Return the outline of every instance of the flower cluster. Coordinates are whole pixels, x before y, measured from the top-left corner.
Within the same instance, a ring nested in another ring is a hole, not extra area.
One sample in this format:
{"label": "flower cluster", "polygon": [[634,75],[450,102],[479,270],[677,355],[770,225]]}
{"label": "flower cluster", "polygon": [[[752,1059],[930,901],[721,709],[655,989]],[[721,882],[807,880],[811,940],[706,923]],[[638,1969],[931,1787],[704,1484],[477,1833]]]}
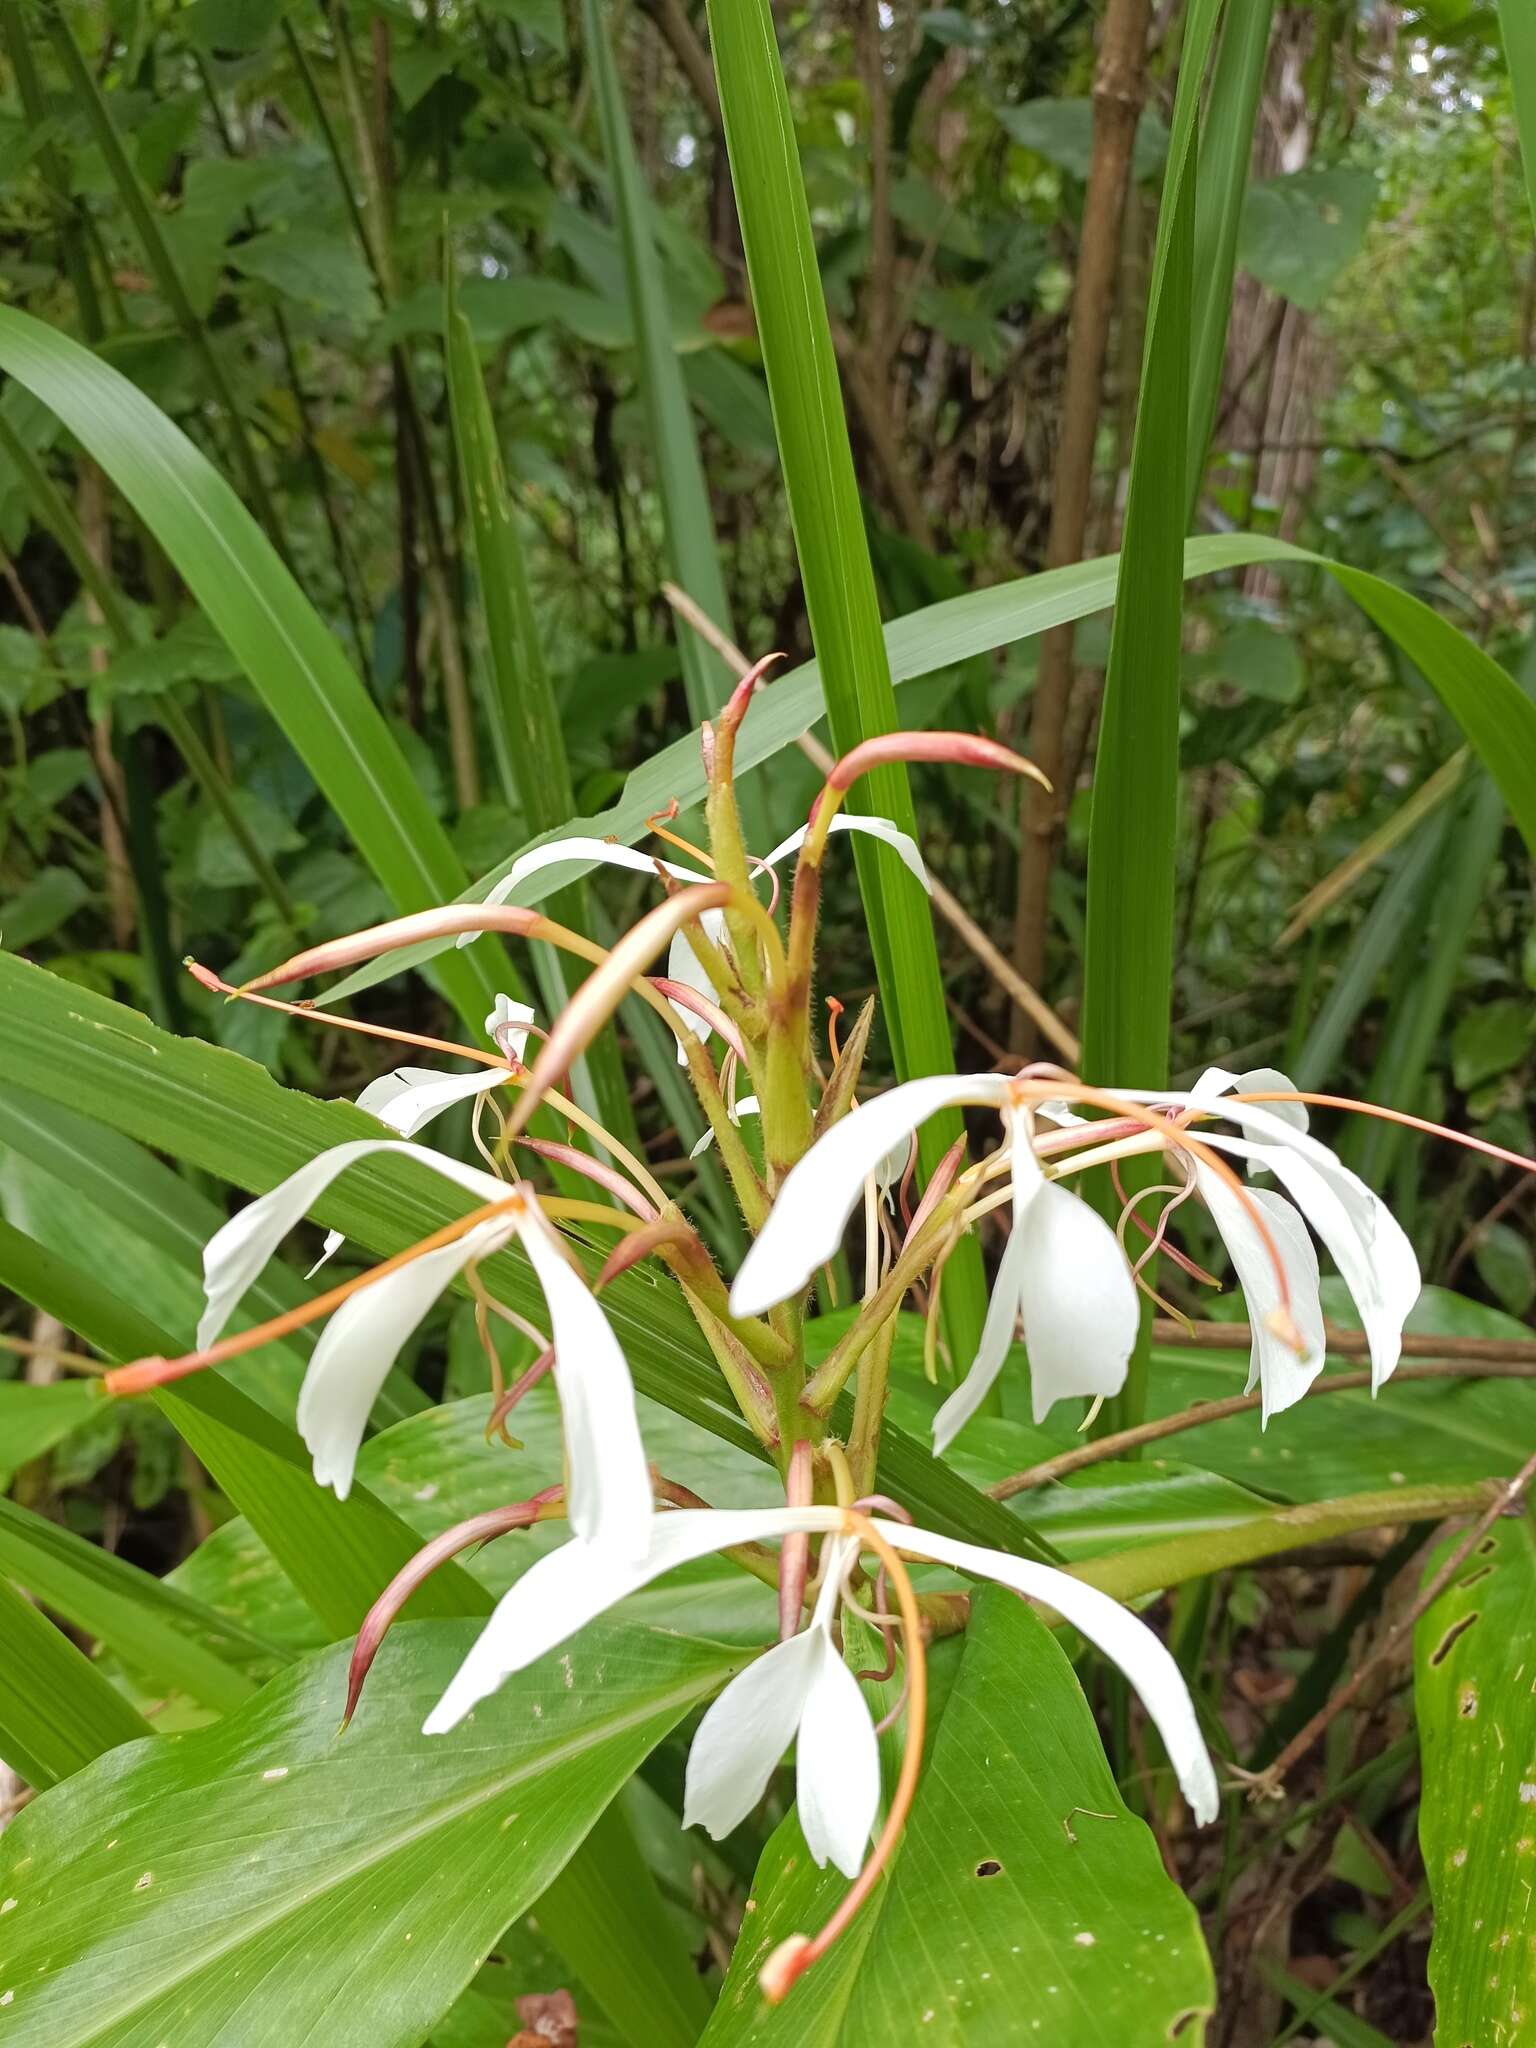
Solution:
{"label": "flower cluster", "polygon": [[[730,1552],[779,1584],[781,1636],[728,1684],[702,1719],[688,1758],[685,1821],[723,1836],[754,1808],[793,1744],[800,1820],[811,1854],[856,1882],[817,1942],[797,1938],[769,1967],[765,1988],[779,1996],[845,1923],[897,1838],[921,1758],[924,1638],[964,1606],[915,1589],[908,1565],[937,1566],[1009,1587],[1062,1619],[1119,1666],[1145,1703],[1196,1820],[1216,1816],[1218,1785],[1178,1664],[1144,1621],[1068,1572],[915,1526],[875,1487],[895,1314],[916,1295],[935,1359],[942,1271],[955,1243],[996,1210],[1008,1221],[979,1348],[934,1416],[933,1447],[941,1455],[987,1399],[1021,1333],[1037,1422],[1060,1400],[1112,1398],[1126,1382],[1154,1252],[1198,1270],[1167,1238],[1179,1206],[1193,1198],[1207,1209],[1246,1297],[1263,1423],[1301,1398],[1324,1360],[1316,1233],[1353,1294],[1368,1340],[1374,1389],[1392,1373],[1420,1278],[1410,1243],[1383,1204],[1308,1128],[1308,1099],[1276,1071],[1206,1072],[1191,1090],[1092,1087],[1053,1067],[914,1079],[859,1103],[871,1010],[831,1050],[830,1070],[813,1056],[810,1012],[822,862],[834,831],[871,835],[926,889],[923,857],[892,821],[842,813],[847,790],[879,760],[923,757],[1031,774],[1007,749],[963,735],[898,735],[863,745],[834,766],[805,826],[760,859],[744,850],[731,777],[733,741],[761,675],[751,671],[705,738],[710,851],[651,821],[688,866],[591,837],[560,838],[523,853],[483,902],[410,916],[300,955],[236,994],[269,1003],[265,988],[386,954],[397,946],[497,930],[565,947],[596,969],[547,1033],[505,996],[484,1024],[489,1049],[384,1032],[473,1062],[470,1073],[403,1065],[365,1089],[357,1104],[388,1131],[334,1146],[240,1212],[206,1246],[206,1310],[187,1358],[142,1361],[108,1376],[114,1391],[130,1393],[242,1351],[315,1314],[332,1313],[308,1366],[297,1417],[318,1481],[346,1497],[371,1410],[394,1360],[443,1290],[458,1281],[534,1339],[539,1361],[508,1394],[487,1336],[498,1422],[539,1372],[552,1369],[564,1427],[564,1473],[529,1500],[446,1533],[383,1595],[354,1659],[354,1698],[383,1629],[424,1570],[488,1533],[561,1514],[571,1537],[516,1579],[424,1725],[431,1736],[452,1728],[502,1681],[653,1580],[710,1552]],[[643,1257],[670,1271],[785,1492],[781,1508],[707,1506],[649,1468],[628,1363],[598,1296]],[[624,994],[638,994],[669,1027],[692,1082],[714,1143],[753,1240],[732,1281],[651,1169],[557,1086]],[[437,1232],[274,1323],[226,1338],[229,1316],[284,1238],[342,1176],[387,1153],[406,1157],[457,1187],[474,1205]],[[512,899],[536,874],[598,862],[652,874],[666,896],[609,952]],[[850,1607],[890,1632],[903,1658],[907,1756],[872,1857],[883,1797],[877,1729],[839,1640]],[[806,1359],[807,1310],[862,1203],[863,1293],[852,1319],[813,1371]],[[927,1118],[957,1108],[979,1111],[996,1139],[970,1164],[964,1138],[915,1192],[916,1133]],[[1092,1172],[1118,1190],[1122,1162],[1152,1157],[1163,1177],[1122,1203],[1118,1230],[1068,1183]],[[516,1245],[544,1298],[542,1325],[501,1304],[483,1264]],[[480,1167],[416,1141],[436,1116],[467,1101]],[[522,1168],[536,1161],[585,1179],[613,1205],[536,1188]],[[595,1277],[579,1262],[563,1223],[616,1237]],[[852,1384],[856,1406],[846,1442],[830,1430],[835,1401]],[[777,866],[795,856],[786,931],[780,929]],[[1148,1192],[1165,1198],[1155,1226],[1139,1214]],[[1148,1241],[1134,1261],[1125,1246],[1132,1227]]]}

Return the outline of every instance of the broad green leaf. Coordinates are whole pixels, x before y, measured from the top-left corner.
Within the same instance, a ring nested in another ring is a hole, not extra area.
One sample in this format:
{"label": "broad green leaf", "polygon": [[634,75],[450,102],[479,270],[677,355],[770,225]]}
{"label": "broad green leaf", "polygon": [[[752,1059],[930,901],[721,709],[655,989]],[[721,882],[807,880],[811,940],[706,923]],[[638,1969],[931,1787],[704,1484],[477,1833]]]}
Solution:
{"label": "broad green leaf", "polygon": [[647,1631],[600,1626],[507,1683],[452,1735],[425,1739],[419,1726],[474,1637],[474,1623],[409,1624],[390,1635],[352,1729],[337,1735],[348,1651],[342,1645],[277,1678],[242,1711],[210,1729],[114,1754],[28,1809],[0,1841],[0,1893],[16,1902],[6,1917],[6,2041],[21,2048],[148,2048],[173,2038],[212,2048],[286,2048],[324,2017],[327,2048],[414,2048],[471,1978],[503,1928],[531,1906],[654,1744],[737,1667],[731,1651]]}
{"label": "broad green leaf", "polygon": [[1474,1262],[1480,1277],[1507,1313],[1517,1318],[1525,1316],[1536,1297],[1536,1260],[1527,1237],[1513,1226],[1496,1222],[1480,1228],[1474,1250]]}
{"label": "broad green leaf", "polygon": [[82,1769],[103,1752],[151,1733],[147,1722],[58,1628],[0,1576],[0,1636],[6,1652],[0,1659],[0,1756],[33,1787],[42,1790]]}
{"label": "broad green leaf", "polygon": [[0,940],[11,951],[21,951],[52,935],[89,900],[89,890],[75,870],[61,867],[43,867],[0,906]]}
{"label": "broad green leaf", "polygon": [[[108,1127],[258,1192],[268,1188],[328,1145],[378,1133],[375,1122],[349,1104],[319,1102],[279,1087],[266,1070],[223,1050],[170,1036],[130,1010],[0,954],[0,1061],[6,1074],[37,1094],[99,1118]],[[635,1270],[605,1290],[604,1303],[640,1390],[730,1441],[762,1453],[730,1403],[678,1291],[669,1283]],[[438,1175],[396,1154],[350,1168],[316,1208],[317,1219],[380,1255],[398,1252],[464,1211],[463,1201]],[[1032,1556],[1042,1552],[1018,1519],[976,1491],[897,1428],[881,1441],[881,1483],[930,1527]],[[504,1252],[482,1269],[501,1300],[534,1316],[543,1314],[542,1297],[524,1259]],[[165,1334],[150,1329],[135,1346],[148,1354],[165,1348]],[[841,1409],[833,1426],[848,1426]]]}
{"label": "broad green leaf", "polygon": [[1474,1005],[1459,1016],[1451,1038],[1452,1072],[1456,1087],[1465,1093],[1516,1066],[1529,1050],[1535,1028],[1528,998],[1504,998]]}
{"label": "broad green leaf", "polygon": [[1536,1657],[1536,1548],[1528,1518],[1499,1522],[1416,1625],[1414,1690],[1423,1775],[1419,1821],[1420,1841],[1434,1904],[1434,1934],[1428,1969],[1436,2005],[1436,2040],[1450,2048],[1523,2039],[1536,2006],[1536,1907],[1529,1874],[1536,1851],[1536,1697],[1530,1680]]}
{"label": "broad green leaf", "polygon": [[[0,367],[52,410],[105,470],[154,534],[307,766],[398,909],[405,912],[450,898],[464,887],[464,874],[379,711],[237,495],[183,434],[127,379],[72,339],[10,306],[0,308]],[[477,1032],[497,990],[492,968],[500,953],[482,944],[441,962],[438,975],[467,1023]]]}
{"label": "broad green leaf", "polygon": [[377,305],[372,276],[352,240],[343,233],[284,225],[234,243],[228,252],[230,262],[245,276],[260,281],[307,308],[335,315],[360,328],[376,317]]}
{"label": "broad green leaf", "polygon": [[505,1931],[496,1943],[496,1952],[449,2011],[432,2029],[431,2048],[504,2048],[522,2027],[521,2000],[568,1992],[576,2009],[580,2048],[618,2048],[623,2038],[601,2015],[582,1982],[574,1980],[567,1962],[529,1920]]}
{"label": "broad green leaf", "polygon": [[254,1693],[256,1684],[238,1667],[253,1657],[272,1659],[273,1649],[245,1631],[233,1631],[211,1610],[121,1558],[10,1501],[0,1500],[0,1573],[114,1653],[146,1686],[176,1689],[220,1714],[234,1709]]}
{"label": "broad green leaf", "polygon": [[773,2013],[764,2008],[755,1978],[768,1953],[791,1932],[813,1932],[844,1888],[836,1872],[816,1872],[792,1816],[769,1844],[705,2048],[862,2048],[873,2042],[1024,2044],[1038,2039],[1065,2048],[1165,2048],[1170,2041],[1197,2045],[1215,2001],[1212,1975],[1194,1910],[1165,1873],[1153,1836],[1121,1801],[1095,1724],[1063,1650],[1027,1605],[995,1589],[978,1594],[960,1663],[930,1747],[913,1810],[889,1880],[828,1958]]}
{"label": "broad green leaf", "polygon": [[1305,310],[1321,307],[1334,283],[1362,247],[1377,198],[1375,174],[1359,167],[1306,168],[1250,187],[1244,208],[1237,256],[1243,268],[1264,283]]}
{"label": "broad green leaf", "polygon": [[[1093,102],[1086,98],[1043,98],[996,108],[996,117],[1012,139],[1084,183],[1091,167],[1093,139]],[[1145,108],[1138,119],[1131,175],[1139,181],[1157,176],[1165,163],[1169,142],[1168,130],[1154,108]]]}
{"label": "broad green leaf", "polygon": [[[841,395],[839,375],[769,0],[712,0],[707,12],[737,207],[810,627],[818,658],[835,753],[896,728],[899,720]],[[900,1078],[953,1071],[953,1049],[931,920],[914,882],[887,850],[860,833],[854,855],[878,975],[883,1020]],[[957,1371],[973,1357],[984,1313],[985,1289],[979,1245],[967,1235],[949,1259],[942,1299],[946,1330]],[[905,766],[890,762],[863,778],[850,793],[850,809],[889,818],[910,834],[917,828]],[[930,1174],[962,1128],[958,1111],[929,1119],[918,1133],[922,1171]]]}
{"label": "broad green leaf", "polygon": [[64,1380],[46,1385],[33,1385],[22,1380],[0,1380],[0,1483],[4,1483],[24,1465],[48,1451],[97,1413],[96,1389],[86,1380]]}

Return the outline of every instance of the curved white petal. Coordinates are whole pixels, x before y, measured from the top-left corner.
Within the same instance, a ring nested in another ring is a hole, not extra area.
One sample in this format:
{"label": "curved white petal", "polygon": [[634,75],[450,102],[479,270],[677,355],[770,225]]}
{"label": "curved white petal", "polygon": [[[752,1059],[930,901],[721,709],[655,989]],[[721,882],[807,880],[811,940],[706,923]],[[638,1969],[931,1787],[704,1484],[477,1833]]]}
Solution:
{"label": "curved white petal", "polygon": [[[760,1106],[757,1097],[749,1094],[738,1099],[730,1110],[730,1120],[738,1125],[744,1115],[760,1115]],[[702,1155],[714,1142],[714,1129],[709,1125],[690,1151],[689,1158],[695,1159]]]}
{"label": "curved white petal", "polygon": [[863,1692],[826,1630],[812,1627],[801,1639],[812,1643],[810,1682],[801,1717],[796,1759],[797,1814],[809,1851],[819,1868],[830,1860],[850,1880],[858,1875],[880,1803],[880,1762],[878,1741]]}
{"label": "curved white petal", "polygon": [[931,1076],[904,1083],[841,1117],[792,1169],[734,1281],[729,1302],[733,1315],[755,1315],[796,1293],[836,1250],[845,1224],[868,1176],[901,1139],[937,1110],[956,1103],[1003,1104],[1009,1083],[1003,1075]]}
{"label": "curved white petal", "polygon": [[842,1512],[834,1507],[780,1508],[753,1510],[676,1510],[652,1516],[646,1555],[633,1559],[617,1549],[573,1541],[536,1560],[503,1597],[423,1727],[425,1734],[446,1733],[508,1676],[523,1669],[579,1631],[603,1611],[678,1566],[739,1543],[774,1540],[790,1534],[836,1531],[842,1524]]}
{"label": "curved white petal", "polygon": [[690,1747],[685,1776],[684,1827],[701,1825],[715,1840],[727,1835],[743,1821],[764,1796],[773,1771],[796,1734],[827,1644],[823,1632],[813,1628],[776,1645],[735,1677],[706,1711]]}
{"label": "curved white petal", "polygon": [[367,1110],[403,1137],[410,1137],[455,1104],[487,1092],[508,1080],[507,1068],[482,1066],[469,1073],[447,1074],[432,1069],[401,1067],[369,1084],[357,1098],[357,1106]]}
{"label": "curved white petal", "polygon": [[[667,978],[693,989],[718,1006],[719,993],[692,949],[685,930],[680,930],[673,936],[668,953]],[[705,910],[698,920],[704,936],[717,946],[724,945],[727,935],[725,915],[722,910]],[[712,1031],[708,1020],[677,1004],[671,1004],[674,1013],[695,1036],[704,1041]],[[686,1064],[687,1055],[679,1046],[678,1064]]]}
{"label": "curved white petal", "polygon": [[[654,875],[659,865],[667,874],[684,881],[710,881],[710,875],[666,861],[658,862],[649,855],[627,845],[585,835],[573,835],[530,848],[516,858],[505,875],[497,881],[482,899],[487,905],[501,904],[511,897],[522,882],[534,874],[557,865],[577,863],[584,869],[593,864],[605,864]],[[456,944],[461,948],[481,935],[475,931],[459,935]]]}
{"label": "curved white petal", "polygon": [[1285,1272],[1290,1298],[1290,1314],[1307,1348],[1301,1357],[1268,1324],[1268,1318],[1281,1307],[1280,1289],[1268,1246],[1241,1201],[1210,1167],[1195,1164],[1196,1185],[1226,1245],[1247,1304],[1252,1337],[1249,1388],[1256,1382],[1262,1387],[1261,1424],[1299,1400],[1324,1365],[1325,1343],[1317,1257],[1305,1224],[1294,1207],[1271,1189],[1251,1188],[1247,1197],[1260,1209],[1272,1235]]}
{"label": "curved white petal", "polygon": [[[932,883],[915,840],[888,818],[840,813],[831,821],[829,832],[857,832],[874,837],[890,847],[924,890],[931,894]],[[810,830],[808,824],[792,833],[762,859],[765,867],[775,867],[787,856],[798,851]]]}
{"label": "curved white petal", "polygon": [[1014,1232],[1023,1245],[1018,1279],[1024,1341],[1029,1355],[1033,1419],[1038,1426],[1057,1400],[1078,1396],[1113,1396],[1121,1389],[1140,1320],[1136,1289],[1114,1231],[1088,1204],[1065,1188],[1047,1183],[1039,1190]]}
{"label": "curved white petal", "polygon": [[1159,1731],[1183,1791],[1198,1822],[1214,1821],[1220,1808],[1215,1775],[1184,1678],[1171,1654],[1149,1627],[1111,1597],[1055,1569],[897,1523],[877,1520],[874,1526],[898,1550],[1002,1583],[1051,1607],[1119,1666],[1141,1697]]}
{"label": "curved white petal", "polygon": [[504,993],[497,993],[495,1006],[484,1021],[484,1032],[506,1056],[521,1060],[525,1053],[529,1027],[534,1020],[535,1012],[532,1006],[514,1000]]}
{"label": "curved white petal", "polygon": [[510,1233],[510,1224],[498,1219],[477,1226],[461,1239],[421,1255],[349,1297],[329,1320],[311,1357],[297,1403],[296,1428],[311,1453],[315,1482],[332,1488],[340,1500],[348,1497],[357,1455],[371,1409],[399,1352],[447,1285],[470,1260],[500,1248]]}
{"label": "curved white petal", "polygon": [[1421,1291],[1421,1275],[1411,1243],[1383,1201],[1321,1144],[1293,1136],[1290,1144],[1256,1142],[1249,1138],[1206,1136],[1204,1142],[1229,1155],[1262,1162],[1276,1176],[1329,1251],[1359,1311],[1371,1358],[1373,1394],[1389,1378],[1400,1358],[1403,1327]]}
{"label": "curved white petal", "polygon": [[205,1247],[203,1259],[206,1306],[197,1331],[197,1347],[204,1350],[216,1340],[236,1305],[282,1240],[339,1175],[356,1161],[381,1152],[400,1153],[447,1177],[482,1202],[505,1199],[508,1185],[484,1171],[399,1139],[363,1139],[329,1148],[240,1212],[216,1232]]}
{"label": "curved white petal", "polygon": [[518,1235],[543,1290],[548,1308],[569,1473],[567,1496],[569,1525],[582,1541],[616,1548],[629,1558],[645,1556],[652,1518],[651,1480],[640,1433],[632,1380],[622,1349],[596,1299],[566,1261],[542,1216],[532,1212],[518,1219]]}
{"label": "curved white petal", "polygon": [[[1213,1066],[1203,1072],[1190,1092],[1197,1096],[1219,1097],[1230,1092],[1294,1091],[1296,1083],[1278,1069],[1263,1067],[1236,1073]],[[1309,1128],[1309,1112],[1306,1103],[1274,1102],[1262,1106],[1292,1130],[1306,1133]]]}
{"label": "curved white petal", "polygon": [[996,1275],[976,1356],[966,1375],[938,1410],[933,1423],[933,1445],[935,1456],[942,1454],[980,1407],[1000,1372],[1013,1338],[1021,1306],[1021,1280],[1027,1251],[1023,1232],[1016,1228],[1008,1239]]}

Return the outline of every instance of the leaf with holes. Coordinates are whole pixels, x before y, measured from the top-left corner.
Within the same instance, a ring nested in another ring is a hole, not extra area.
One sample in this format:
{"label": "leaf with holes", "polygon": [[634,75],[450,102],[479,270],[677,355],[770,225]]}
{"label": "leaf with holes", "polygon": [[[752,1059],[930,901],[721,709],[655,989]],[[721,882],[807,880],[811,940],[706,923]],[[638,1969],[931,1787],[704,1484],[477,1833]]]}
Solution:
{"label": "leaf with holes", "polygon": [[739,1654],[646,1630],[600,1627],[509,1682],[448,1738],[422,1738],[419,1726],[477,1632],[475,1622],[408,1623],[390,1637],[352,1730],[337,1734],[348,1650],[341,1645],[276,1680],[247,1708],[207,1731],[117,1749],[25,1810],[0,1842],[0,1893],[9,1902],[0,1987],[8,2048],[151,2048],[170,2040],[211,2048],[281,2048],[320,2029],[328,2048],[413,2048],[469,1981],[506,1925],[533,1904],[656,1741],[731,1675]]}
{"label": "leaf with holes", "polygon": [[1071,1666],[1050,1632],[1024,1603],[995,1588],[978,1596],[959,1667],[930,1747],[913,1812],[890,1878],[825,1961],[775,2012],[766,2011],[755,1981],[766,1956],[792,1932],[814,1932],[845,1888],[837,1872],[814,1869],[793,1816],[778,1830],[763,1858],[741,1938],[702,2048],[858,2048],[873,2042],[920,2041],[938,2048],[1037,2041],[1059,2048],[1197,2047],[1215,2000],[1211,1969],[1194,1911],[1167,1876],[1151,1832],[1123,1805]]}
{"label": "leaf with holes", "polygon": [[1536,1696],[1536,1538],[1528,1517],[1498,1524],[1416,1626],[1415,1690],[1423,1773],[1419,1836],[1436,1912],[1428,1971],[1437,2010],[1436,2040],[1444,2048],[1477,2048],[1526,2040],[1536,2022]]}

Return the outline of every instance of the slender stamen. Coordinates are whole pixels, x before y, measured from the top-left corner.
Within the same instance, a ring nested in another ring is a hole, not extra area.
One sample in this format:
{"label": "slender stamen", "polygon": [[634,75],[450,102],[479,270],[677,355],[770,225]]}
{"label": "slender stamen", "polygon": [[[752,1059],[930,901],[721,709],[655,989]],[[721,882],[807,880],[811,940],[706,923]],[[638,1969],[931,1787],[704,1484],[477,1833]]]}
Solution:
{"label": "slender stamen", "polygon": [[906,1734],[901,1770],[885,1823],[864,1867],[817,1936],[793,1935],[775,1949],[759,1974],[759,1984],[770,2003],[778,2005],[804,1972],[820,1959],[853,1921],[895,1852],[914,1799],[921,1766],[927,1702],[926,1662],[920,1613],[911,1580],[898,1553],[862,1514],[847,1510],[846,1529],[877,1554],[889,1572],[901,1612],[907,1677]]}
{"label": "slender stamen", "polygon": [[844,1012],[845,1005],[835,997],[829,995],[826,999],[827,1019],[827,1033],[832,1067],[835,1072],[840,1062],[841,1055],[838,1040],[838,1022]]}
{"label": "slender stamen", "polygon": [[[1335,1108],[1379,1118],[1461,1145],[1529,1173],[1536,1173],[1536,1160],[1482,1138],[1406,1112],[1356,1099],[1306,1091],[1276,1091],[1241,1092],[1222,1098],[1235,1102],[1259,1104],[1271,1102],[1300,1103],[1318,1107]],[[1220,1115],[1220,1108],[1213,1105],[1212,1114]]]}
{"label": "slender stamen", "polygon": [[232,985],[190,957],[182,961],[185,968],[202,987],[224,996],[298,1017],[303,1020],[473,1061],[484,1066],[501,1067],[509,1064],[500,1053],[491,1053],[476,1047],[341,1016],[317,1007],[312,1001],[288,1002]]}
{"label": "slender stamen", "polygon": [[[1167,1242],[1165,1235],[1172,1212],[1194,1193],[1194,1183],[1191,1177],[1178,1184],[1156,1184],[1129,1195],[1124,1187],[1117,1160],[1111,1163],[1111,1175],[1117,1198],[1122,1204],[1122,1212],[1117,1228],[1122,1250],[1126,1252],[1125,1235],[1127,1227],[1134,1226],[1150,1242],[1133,1264],[1133,1272],[1139,1275],[1143,1267],[1156,1252],[1161,1251],[1187,1274],[1202,1284],[1219,1289],[1222,1283],[1176,1246]],[[1151,1194],[1166,1194],[1174,1197],[1162,1211],[1156,1229],[1137,1213],[1138,1204]]]}
{"label": "slender stamen", "polygon": [[506,1392],[495,1401],[485,1428],[485,1437],[488,1443],[492,1435],[504,1431],[505,1418],[535,1385],[546,1376],[555,1363],[555,1351],[553,1345],[547,1345]]}
{"label": "slender stamen", "polygon": [[347,1299],[426,1253],[456,1241],[481,1222],[519,1210],[529,1198],[515,1189],[503,1200],[483,1204],[367,1271],[274,1318],[207,1347],[169,1360],[161,1357],[143,1358],[109,1372],[102,1382],[113,1395],[137,1394],[255,1349],[331,1312]]}
{"label": "slender stamen", "polygon": [[674,797],[665,808],[647,818],[646,827],[649,832],[696,859],[711,873],[715,870],[715,861],[710,853],[667,828],[668,822],[678,816],[680,805]]}

